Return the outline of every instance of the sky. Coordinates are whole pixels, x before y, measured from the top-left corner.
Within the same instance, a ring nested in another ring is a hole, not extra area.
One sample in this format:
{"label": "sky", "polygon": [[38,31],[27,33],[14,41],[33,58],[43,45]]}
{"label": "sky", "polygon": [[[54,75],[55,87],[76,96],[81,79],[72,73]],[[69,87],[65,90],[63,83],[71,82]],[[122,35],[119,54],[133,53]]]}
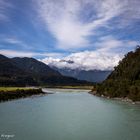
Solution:
{"label": "sky", "polygon": [[90,70],[96,69],[103,70],[112,70],[124,56],[128,52],[134,50],[139,43],[140,31],[140,0],[0,0],[0,53],[9,57],[33,57],[51,66],[55,66],[61,68],[79,69]]}

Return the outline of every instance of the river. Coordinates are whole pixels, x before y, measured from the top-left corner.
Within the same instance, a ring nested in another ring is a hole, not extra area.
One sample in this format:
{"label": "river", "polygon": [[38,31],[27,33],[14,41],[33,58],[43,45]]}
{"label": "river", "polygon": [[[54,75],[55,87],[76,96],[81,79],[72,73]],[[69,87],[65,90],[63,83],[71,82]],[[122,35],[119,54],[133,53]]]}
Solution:
{"label": "river", "polygon": [[88,94],[88,90],[56,89],[45,89],[45,90],[55,94],[51,94],[43,96],[39,96],[16,100],[0,103],[0,140],[7,140],[5,139],[14,140],[140,140],[140,105],[133,104],[120,101],[106,99],[98,97]]}

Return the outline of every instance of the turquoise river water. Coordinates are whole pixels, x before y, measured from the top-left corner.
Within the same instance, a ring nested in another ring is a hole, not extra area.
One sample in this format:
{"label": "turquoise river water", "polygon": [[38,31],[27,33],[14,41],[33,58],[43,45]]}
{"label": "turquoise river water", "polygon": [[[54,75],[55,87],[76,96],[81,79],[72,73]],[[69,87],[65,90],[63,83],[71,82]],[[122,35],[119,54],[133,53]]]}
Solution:
{"label": "turquoise river water", "polygon": [[120,101],[112,100],[101,98],[88,94],[88,90],[49,89],[43,89],[54,94],[51,94],[43,96],[38,96],[22,99],[15,100],[6,102],[0,103],[0,140],[54,140],[140,140],[140,105],[133,104]]}

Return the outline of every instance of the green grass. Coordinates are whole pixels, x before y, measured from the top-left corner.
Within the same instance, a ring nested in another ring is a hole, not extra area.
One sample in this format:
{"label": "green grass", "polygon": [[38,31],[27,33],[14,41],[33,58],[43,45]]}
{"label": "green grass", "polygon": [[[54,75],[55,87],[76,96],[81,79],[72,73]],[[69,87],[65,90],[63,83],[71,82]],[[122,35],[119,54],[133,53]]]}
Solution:
{"label": "green grass", "polygon": [[5,101],[11,100],[15,99],[28,97],[34,95],[44,94],[44,93],[41,88],[32,88],[28,87],[30,88],[22,87],[0,87],[0,102]]}
{"label": "green grass", "polygon": [[17,89],[22,90],[28,90],[33,88],[27,87],[0,87],[0,91],[16,91]]}

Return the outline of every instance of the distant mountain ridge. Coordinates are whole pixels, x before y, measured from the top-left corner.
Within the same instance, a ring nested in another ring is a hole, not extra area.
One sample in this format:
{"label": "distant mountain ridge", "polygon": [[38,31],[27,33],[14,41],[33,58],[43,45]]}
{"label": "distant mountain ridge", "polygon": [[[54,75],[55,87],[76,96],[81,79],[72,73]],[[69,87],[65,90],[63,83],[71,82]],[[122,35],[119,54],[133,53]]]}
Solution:
{"label": "distant mountain ridge", "polygon": [[66,76],[70,76],[76,78],[80,80],[85,80],[91,82],[95,82],[99,83],[105,80],[111,72],[112,71],[107,70],[101,71],[103,70],[89,70],[85,71],[87,70],[73,69],[65,68],[61,68],[51,67],[58,71],[63,75]]}
{"label": "distant mountain ridge", "polygon": [[9,58],[5,56],[1,55],[0,56],[0,85],[3,86],[18,86],[37,85],[76,85],[85,84],[89,84],[89,82],[78,80],[76,79],[71,77],[63,76],[57,71],[51,68],[47,65],[33,58],[26,58],[28,57],[21,58],[17,57],[13,58]]}
{"label": "distant mountain ridge", "polygon": [[27,72],[34,73],[47,76],[61,76],[61,74],[57,71],[51,68],[47,65],[33,58],[23,57],[25,58],[14,57],[16,58],[12,58],[12,61],[21,69]]}

